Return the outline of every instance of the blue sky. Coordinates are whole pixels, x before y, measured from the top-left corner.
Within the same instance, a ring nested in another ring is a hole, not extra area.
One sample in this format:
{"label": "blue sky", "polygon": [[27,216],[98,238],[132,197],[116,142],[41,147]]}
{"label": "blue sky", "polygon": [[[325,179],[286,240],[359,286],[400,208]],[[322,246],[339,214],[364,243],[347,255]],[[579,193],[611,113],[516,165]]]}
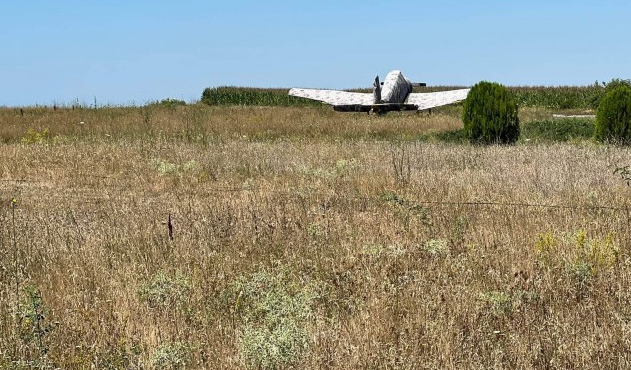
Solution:
{"label": "blue sky", "polygon": [[228,85],[266,87],[307,87],[338,88],[369,87],[376,73],[383,77],[390,69],[401,69],[409,79],[434,85],[471,85],[481,80],[495,81],[508,85],[582,85],[619,78],[631,78],[631,1],[551,1],[535,0],[514,2],[497,0],[388,1],[356,0],[283,1],[279,0],[259,1],[233,0],[229,1],[96,0],[33,1],[4,1],[0,6],[0,106],[69,104],[75,101],[92,103],[95,96],[99,104],[140,104],[169,97],[188,101],[198,99],[205,87]]}

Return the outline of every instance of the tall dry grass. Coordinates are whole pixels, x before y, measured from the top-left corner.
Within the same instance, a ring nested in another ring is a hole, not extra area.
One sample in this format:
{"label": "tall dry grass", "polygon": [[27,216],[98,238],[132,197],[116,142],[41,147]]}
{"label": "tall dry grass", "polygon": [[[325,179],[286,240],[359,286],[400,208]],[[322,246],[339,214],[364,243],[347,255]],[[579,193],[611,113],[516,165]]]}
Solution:
{"label": "tall dry grass", "polygon": [[[316,108],[186,108],[167,110],[126,109],[33,111],[22,116],[13,109],[0,112],[0,202],[0,364],[1,368],[57,367],[67,369],[106,368],[317,368],[340,369],[393,368],[627,368],[630,363],[630,322],[629,187],[614,174],[611,165],[629,162],[629,148],[581,144],[526,145],[481,147],[407,140],[430,132],[460,127],[457,114],[374,117],[336,114]],[[28,129],[51,132],[46,138],[22,141]],[[172,218],[173,240],[169,239],[168,217]],[[30,286],[42,300],[22,289]]]}
{"label": "tall dry grass", "polygon": [[245,136],[254,141],[267,141],[281,138],[360,139],[377,139],[412,138],[428,132],[461,127],[458,108],[447,107],[433,115],[408,113],[392,113],[386,116],[368,116],[360,114],[340,115],[327,106],[317,107],[210,107],[203,104],[171,108],[152,106],[139,108],[66,109],[32,108],[23,110],[21,114],[19,109],[0,109],[0,140],[7,143],[20,141],[30,128],[41,133],[45,128],[60,142],[77,140],[99,142],[105,140],[126,140],[171,141],[206,144],[218,141],[228,141]]}

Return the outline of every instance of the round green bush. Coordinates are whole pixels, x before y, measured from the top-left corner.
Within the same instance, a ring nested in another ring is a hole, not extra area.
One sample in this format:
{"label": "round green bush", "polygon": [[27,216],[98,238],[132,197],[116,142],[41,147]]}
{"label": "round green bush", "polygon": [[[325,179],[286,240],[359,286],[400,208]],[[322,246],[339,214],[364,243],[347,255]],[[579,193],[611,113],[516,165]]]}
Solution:
{"label": "round green bush", "polygon": [[600,103],[598,107],[596,118],[595,136],[597,140],[608,142],[614,142],[623,144],[627,144],[631,143],[631,89],[627,86],[621,85],[607,93]]}
{"label": "round green bush", "polygon": [[511,93],[503,86],[497,83],[483,81],[473,86],[464,103],[463,118],[465,135],[471,143],[493,144],[497,143],[504,144],[510,144],[515,142],[519,137],[520,132],[518,114],[518,107]]}

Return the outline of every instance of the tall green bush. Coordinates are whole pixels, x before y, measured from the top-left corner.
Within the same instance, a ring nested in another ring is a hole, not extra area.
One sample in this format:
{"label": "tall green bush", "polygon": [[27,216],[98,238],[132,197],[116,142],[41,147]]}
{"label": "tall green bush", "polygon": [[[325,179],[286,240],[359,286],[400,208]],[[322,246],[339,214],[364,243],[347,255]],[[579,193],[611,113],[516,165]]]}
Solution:
{"label": "tall green bush", "polygon": [[631,80],[627,79],[614,78],[610,82],[606,83],[603,82],[603,88],[599,89],[599,93],[593,98],[592,107],[593,109],[597,109],[599,107],[600,103],[605,96],[610,92],[616,89],[621,86],[625,86],[631,88]]}
{"label": "tall green bush", "polygon": [[598,107],[596,119],[595,138],[601,141],[609,141],[627,144],[631,143],[631,88],[623,84],[621,84],[607,93],[600,103]]}
{"label": "tall green bush", "polygon": [[467,98],[464,103],[463,118],[465,135],[471,143],[491,144],[496,143],[507,144],[514,143],[519,137],[520,132],[518,114],[518,107],[511,93],[503,86],[497,83],[482,81],[474,86],[469,93]]}

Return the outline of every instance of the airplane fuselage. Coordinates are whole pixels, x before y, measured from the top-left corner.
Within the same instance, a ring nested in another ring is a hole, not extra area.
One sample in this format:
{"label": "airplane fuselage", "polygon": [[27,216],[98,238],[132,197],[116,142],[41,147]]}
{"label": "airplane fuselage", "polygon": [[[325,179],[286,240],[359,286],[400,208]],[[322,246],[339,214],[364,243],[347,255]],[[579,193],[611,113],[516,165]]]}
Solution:
{"label": "airplane fuselage", "polygon": [[[412,85],[411,81],[404,77],[401,71],[395,70],[388,73],[381,88],[380,95],[381,100],[377,102],[377,94],[374,94],[375,98],[374,104],[404,104],[408,96],[412,91]],[[378,76],[375,80],[378,81]]]}

